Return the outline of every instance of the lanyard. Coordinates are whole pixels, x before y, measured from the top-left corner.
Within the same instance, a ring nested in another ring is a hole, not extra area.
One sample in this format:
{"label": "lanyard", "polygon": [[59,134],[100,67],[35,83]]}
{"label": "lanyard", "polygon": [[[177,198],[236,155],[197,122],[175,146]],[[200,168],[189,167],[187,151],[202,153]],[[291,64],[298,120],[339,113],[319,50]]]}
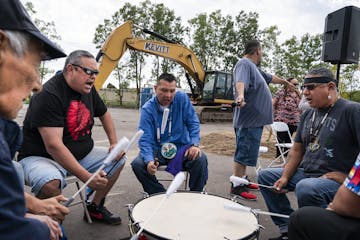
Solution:
{"label": "lanyard", "polygon": [[[169,116],[167,121],[169,122],[169,126],[168,133],[169,138],[171,137],[172,129],[172,105],[171,103],[169,110]],[[159,145],[161,142],[161,136],[163,133],[162,134],[160,130],[161,122],[160,124],[155,117],[155,124],[157,128],[156,131],[157,137],[157,141]],[[157,105],[157,110],[159,114],[161,112],[160,109],[161,108],[158,102]],[[166,124],[165,127],[164,129],[166,129]]]}
{"label": "lanyard", "polygon": [[317,112],[314,108],[314,111],[312,115],[311,121],[311,125],[309,133],[310,135],[310,141],[315,141],[318,135],[320,130],[329,114],[334,105],[334,104],[330,106],[330,107],[324,116],[321,121],[316,128],[314,132],[314,125],[316,113]]}

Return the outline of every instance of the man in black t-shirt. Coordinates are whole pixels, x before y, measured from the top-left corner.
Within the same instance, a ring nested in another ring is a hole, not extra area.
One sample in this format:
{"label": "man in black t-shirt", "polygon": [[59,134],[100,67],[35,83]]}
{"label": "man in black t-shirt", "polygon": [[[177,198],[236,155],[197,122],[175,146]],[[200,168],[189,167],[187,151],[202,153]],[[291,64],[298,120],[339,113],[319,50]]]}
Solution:
{"label": "man in black t-shirt", "polygon": [[[32,97],[26,115],[23,128],[24,140],[19,155],[20,162],[24,168],[25,180],[31,185],[33,193],[40,198],[47,198],[58,195],[66,185],[65,176],[69,173],[86,182],[91,176],[102,164],[108,153],[117,143],[117,137],[112,117],[93,86],[95,78],[98,73],[97,64],[93,56],[87,51],[79,50],[71,53],[66,60],[64,68],[62,73],[57,74],[44,84],[43,91]],[[89,183],[89,187],[96,191],[94,198],[88,206],[89,213],[92,219],[110,224],[121,224],[121,218],[110,213],[104,206],[105,197],[117,179],[125,161],[118,156],[116,160],[102,171]],[[94,122],[94,117],[99,117],[109,140],[110,148],[94,147],[92,136],[92,129]],[[108,174],[105,179],[106,172],[110,170],[115,163],[116,167],[112,170],[113,174]]]}
{"label": "man in black t-shirt", "polygon": [[[305,77],[302,88],[305,97],[311,108],[302,114],[293,145],[290,151],[284,168],[270,168],[259,171],[258,182],[264,185],[273,186],[274,189],[261,188],[261,192],[270,212],[289,215],[294,211],[286,195],[286,191],[294,191],[297,199],[298,207],[315,206],[325,208],[332,200],[354,163],[359,153],[360,147],[360,104],[349,100],[341,99],[337,90],[338,82],[334,77],[331,71],[325,68],[318,68],[310,71]],[[279,228],[281,236],[271,239],[276,240],[287,239],[288,218],[275,217],[271,218]]]}

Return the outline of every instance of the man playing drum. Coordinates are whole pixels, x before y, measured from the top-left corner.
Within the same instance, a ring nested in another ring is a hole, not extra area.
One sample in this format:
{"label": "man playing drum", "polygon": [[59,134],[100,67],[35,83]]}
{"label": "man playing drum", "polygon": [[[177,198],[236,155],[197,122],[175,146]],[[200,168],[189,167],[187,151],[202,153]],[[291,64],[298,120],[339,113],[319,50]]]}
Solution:
{"label": "man playing drum", "polygon": [[164,192],[165,188],[158,181],[155,174],[159,165],[167,165],[166,170],[174,175],[180,171],[185,170],[190,173],[190,177],[189,186],[191,191],[202,191],[206,183],[208,175],[207,162],[207,156],[199,149],[200,135],[200,125],[199,120],[188,96],[184,93],[176,90],[176,79],[172,74],[164,73],[159,77],[155,86],[155,91],[156,95],[142,106],[139,128],[145,132],[139,141],[140,154],[130,163],[137,178],[142,185],[144,190],[149,194]]}
{"label": "man playing drum", "polygon": [[[273,186],[277,191],[261,188],[261,192],[270,211],[275,213],[290,214],[294,211],[291,207],[284,191],[295,191],[299,208],[307,206],[315,206],[325,208],[332,200],[339,187],[343,182],[354,163],[360,150],[360,127],[359,123],[360,113],[360,104],[340,98],[337,89],[338,83],[330,70],[324,68],[312,69],[306,76],[302,88],[307,101],[312,108],[303,113],[296,135],[293,146],[289,153],[287,162],[284,168],[271,168],[260,171],[258,178],[258,183]],[[288,219],[272,217],[273,221],[279,228],[281,236],[272,239],[288,239],[287,235]]]}

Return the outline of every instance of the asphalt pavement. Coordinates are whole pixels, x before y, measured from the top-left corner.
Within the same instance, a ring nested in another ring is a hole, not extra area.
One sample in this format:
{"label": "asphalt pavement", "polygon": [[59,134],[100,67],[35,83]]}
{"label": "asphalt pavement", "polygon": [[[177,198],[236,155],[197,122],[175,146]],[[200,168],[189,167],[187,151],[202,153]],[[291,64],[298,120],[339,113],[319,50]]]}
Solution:
{"label": "asphalt pavement", "polygon": [[[134,148],[128,154],[128,160],[118,180],[114,186],[106,200],[105,206],[112,212],[120,214],[122,221],[122,225],[111,226],[95,222],[91,224],[86,223],[83,219],[83,213],[82,206],[78,205],[70,207],[71,212],[66,218],[63,225],[69,240],[78,239],[95,240],[99,239],[106,240],[110,240],[129,239],[131,235],[128,227],[131,214],[131,206],[135,206],[143,201],[144,197],[143,189],[133,173],[130,164],[131,160],[137,155],[138,149]],[[209,178],[205,190],[209,195],[214,195],[226,199],[230,199],[229,190],[230,189],[229,176],[232,175],[233,161],[232,157],[206,153],[208,157]],[[115,123],[118,138],[125,136],[130,139],[137,130],[137,126],[140,114],[139,110],[115,108],[111,108],[110,110]],[[260,229],[259,239],[264,240],[279,235],[277,228],[272,222],[269,216],[260,214],[258,217],[258,223],[262,226]],[[211,123],[201,124],[201,135],[227,130],[232,131],[231,123],[221,123]],[[108,146],[107,138],[101,126],[100,122],[96,119],[93,131],[93,137],[97,145]],[[238,200],[243,205],[256,209],[267,211],[266,206],[260,192],[256,191],[254,192],[258,197],[258,201]],[[206,214],[186,220],[191,222],[194,227],[201,227],[207,229],[215,227],[201,224],[207,218]],[[64,189],[63,193],[66,197],[70,197],[75,191],[75,185],[73,183]],[[248,168],[248,174],[251,180],[256,181],[256,173],[254,169]],[[26,109],[26,105],[24,109],[16,120],[21,124]],[[293,193],[288,193],[291,202],[296,209],[296,202]],[[234,226],[234,231],[242,229],[242,226]],[[167,177],[171,176],[165,173],[158,173]],[[206,239],[201,237],[194,237],[194,239]],[[226,232],[223,232],[224,236],[228,236]],[[260,155],[260,161],[267,161],[262,159]],[[167,224],[166,220],[163,224]],[[189,232],[193,231],[189,228]]]}

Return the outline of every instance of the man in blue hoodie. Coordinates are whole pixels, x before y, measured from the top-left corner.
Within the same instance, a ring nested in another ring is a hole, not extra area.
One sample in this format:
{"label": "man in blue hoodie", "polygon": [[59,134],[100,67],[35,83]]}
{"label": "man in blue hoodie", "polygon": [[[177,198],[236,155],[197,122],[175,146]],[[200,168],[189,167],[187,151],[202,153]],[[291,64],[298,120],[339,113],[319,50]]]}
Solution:
{"label": "man in blue hoodie", "polygon": [[207,156],[199,149],[200,137],[200,125],[199,120],[188,96],[184,93],[176,90],[176,79],[172,74],[164,73],[159,77],[155,86],[156,95],[142,106],[139,128],[145,132],[139,141],[140,154],[131,163],[133,171],[143,187],[144,191],[150,194],[164,192],[165,188],[158,181],[155,174],[159,165],[167,165],[166,170],[174,175],[183,170],[190,172],[189,186],[191,191],[202,191],[206,183],[208,174],[207,163]]}

